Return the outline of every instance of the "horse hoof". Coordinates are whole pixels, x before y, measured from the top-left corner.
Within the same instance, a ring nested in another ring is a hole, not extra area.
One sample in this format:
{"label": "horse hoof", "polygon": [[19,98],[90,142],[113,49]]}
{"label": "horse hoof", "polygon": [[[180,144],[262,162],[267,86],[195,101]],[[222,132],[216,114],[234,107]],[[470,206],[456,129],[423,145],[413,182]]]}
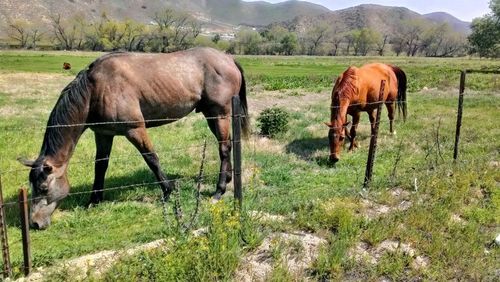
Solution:
{"label": "horse hoof", "polygon": [[211,203],[214,204],[218,202],[222,197],[222,193],[218,192],[216,192],[212,197]]}

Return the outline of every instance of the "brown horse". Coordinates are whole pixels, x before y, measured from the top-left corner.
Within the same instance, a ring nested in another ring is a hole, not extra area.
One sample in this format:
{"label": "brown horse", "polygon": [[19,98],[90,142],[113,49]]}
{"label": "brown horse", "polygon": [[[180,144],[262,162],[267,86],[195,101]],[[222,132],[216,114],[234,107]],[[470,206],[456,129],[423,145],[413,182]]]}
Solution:
{"label": "brown horse", "polygon": [[[357,127],[360,119],[360,112],[364,111],[368,113],[371,124],[372,135],[375,126],[376,110],[378,106],[380,87],[382,79],[386,81],[384,92],[383,99],[388,110],[388,115],[390,122],[390,132],[394,134],[393,125],[395,106],[396,103],[400,114],[402,110],[404,121],[407,114],[406,103],[406,93],[407,83],[406,74],[399,68],[395,66],[378,63],[364,65],[359,68],[351,66],[337,78],[335,85],[332,92],[331,115],[331,121],[327,124],[330,129],[328,134],[330,149],[330,154],[329,161],[335,163],[339,160],[341,148],[346,136],[351,142],[349,151],[353,150],[357,145],[355,140]],[[349,133],[347,129],[349,122],[347,122],[347,114],[352,115],[352,125]]]}
{"label": "brown horse", "polygon": [[97,59],[78,75],[62,92],[49,117],[40,153],[37,159],[33,161],[22,160],[22,163],[32,168],[29,175],[29,180],[32,187],[32,200],[31,219],[32,227],[39,229],[46,228],[50,223],[50,218],[59,201],[68,195],[70,187],[67,176],[68,163],[80,137],[88,127],[95,132],[96,148],[95,176],[90,203],[97,203],[103,199],[104,178],[108,163],[114,136],[123,135],[137,148],[160,184],[165,200],[174,188],[162,171],[158,158],[145,128],[166,124],[182,118],[194,110],[203,113],[207,120],[209,127],[219,142],[220,173],[214,198],[220,198],[225,191],[227,183],[231,181],[232,166],[230,160],[230,120],[232,96],[240,96],[243,114],[242,121],[243,133],[248,132],[249,125],[247,115],[246,88],[242,69],[231,57],[211,48],[196,48],[190,50],[167,54],[112,53]]}

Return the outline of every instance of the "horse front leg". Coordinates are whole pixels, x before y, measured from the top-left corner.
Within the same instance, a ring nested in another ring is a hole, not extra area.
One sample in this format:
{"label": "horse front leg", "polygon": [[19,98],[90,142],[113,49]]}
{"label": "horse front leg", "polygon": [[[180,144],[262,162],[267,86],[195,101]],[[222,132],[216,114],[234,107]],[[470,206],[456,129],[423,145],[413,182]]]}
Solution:
{"label": "horse front leg", "polygon": [[352,151],[353,149],[358,147],[357,143],[355,139],[357,134],[357,129],[360,119],[360,112],[357,112],[352,115],[353,119],[352,124],[350,131],[350,138],[351,142],[350,144],[349,151]]}
{"label": "horse front leg", "polygon": [[371,136],[375,135],[376,117],[377,111],[378,110],[374,109],[367,112],[368,114],[371,127]]}
{"label": "horse front leg", "polygon": [[164,201],[168,200],[169,196],[173,190],[174,184],[170,182],[162,171],[160,164],[159,159],[153,148],[153,146],[147,133],[145,127],[140,127],[128,130],[125,136],[139,151],[142,155],[145,161],[155,176],[159,183],[163,192]]}
{"label": "horse front leg", "polygon": [[215,193],[213,197],[214,199],[219,200],[225,192],[227,184],[232,181],[232,168],[230,156],[231,152],[230,131],[230,121],[228,118],[220,119],[209,119],[207,120],[209,127],[218,140],[219,146],[219,155],[221,163],[218,181]]}
{"label": "horse front leg", "polygon": [[113,142],[113,136],[98,134],[100,133],[95,133],[96,152],[95,161],[95,175],[93,187],[93,190],[91,194],[89,205],[93,204],[97,204],[103,200],[103,196],[104,182],[106,171],[108,167],[109,159],[112,146]]}

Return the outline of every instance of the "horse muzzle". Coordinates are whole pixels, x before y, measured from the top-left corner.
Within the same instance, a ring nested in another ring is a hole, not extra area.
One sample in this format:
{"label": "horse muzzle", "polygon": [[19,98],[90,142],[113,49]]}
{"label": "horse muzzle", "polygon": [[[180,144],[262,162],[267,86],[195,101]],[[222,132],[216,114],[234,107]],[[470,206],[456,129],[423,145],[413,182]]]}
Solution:
{"label": "horse muzzle", "polygon": [[338,157],[334,155],[330,155],[329,160],[330,163],[332,164],[336,164],[339,160],[339,158]]}

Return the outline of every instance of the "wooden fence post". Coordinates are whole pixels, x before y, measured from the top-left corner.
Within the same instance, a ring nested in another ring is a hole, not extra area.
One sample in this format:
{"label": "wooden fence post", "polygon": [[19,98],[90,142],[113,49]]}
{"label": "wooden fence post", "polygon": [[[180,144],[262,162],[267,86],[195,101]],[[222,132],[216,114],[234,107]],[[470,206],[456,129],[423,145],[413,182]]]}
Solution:
{"label": "wooden fence post", "polygon": [[12,276],[12,272],[10,260],[10,256],[8,243],[7,228],[5,218],[5,214],[2,185],[1,178],[0,174],[0,234],[2,247],[3,269],[3,278],[7,278]]}
{"label": "wooden fence post", "polygon": [[21,188],[19,191],[19,205],[20,209],[21,227],[23,247],[24,267],[24,273],[26,277],[30,274],[32,266],[31,258],[29,230],[29,216],[27,191],[26,188]]}
{"label": "wooden fence post", "polygon": [[462,71],[461,72],[460,80],[459,97],[458,108],[457,117],[456,132],[454,150],[454,156],[453,154],[454,161],[456,161],[458,157],[458,148],[460,136],[460,131],[462,122],[463,104],[463,98],[465,87],[466,71],[464,70]]}
{"label": "wooden fence post", "polygon": [[370,139],[370,144],[368,158],[366,167],[365,176],[363,187],[366,188],[368,187],[372,177],[373,167],[375,156],[376,149],[377,145],[378,132],[382,107],[384,103],[384,90],[386,81],[382,79],[379,94],[379,102],[376,115],[375,124],[373,125],[374,129]]}
{"label": "wooden fence post", "polygon": [[233,172],[234,194],[235,199],[237,201],[238,206],[241,210],[243,198],[242,191],[241,166],[241,111],[240,100],[238,96],[233,96],[232,101],[232,139],[233,161]]}

